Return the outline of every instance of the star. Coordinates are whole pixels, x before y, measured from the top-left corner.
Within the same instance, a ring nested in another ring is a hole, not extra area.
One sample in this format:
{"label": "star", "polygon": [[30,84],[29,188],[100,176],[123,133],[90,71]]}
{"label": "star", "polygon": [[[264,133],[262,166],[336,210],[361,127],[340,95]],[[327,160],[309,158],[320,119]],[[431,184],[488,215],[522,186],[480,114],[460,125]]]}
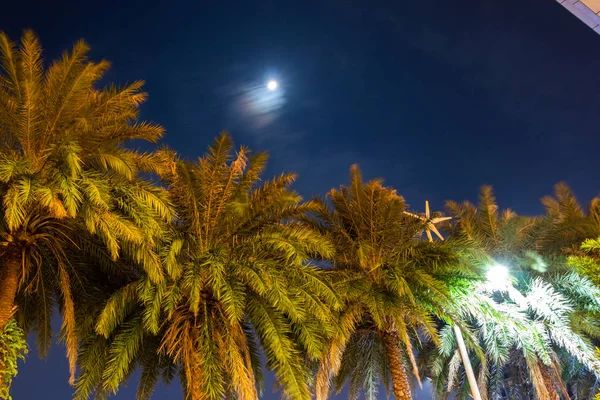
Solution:
{"label": "star", "polygon": [[425,215],[420,215],[404,211],[405,214],[422,220],[426,223],[425,231],[430,242],[433,242],[433,238],[431,233],[432,231],[441,239],[439,240],[444,240],[444,238],[436,227],[435,224],[452,219],[452,217],[439,217],[431,218],[429,203],[426,199],[425,204]]}

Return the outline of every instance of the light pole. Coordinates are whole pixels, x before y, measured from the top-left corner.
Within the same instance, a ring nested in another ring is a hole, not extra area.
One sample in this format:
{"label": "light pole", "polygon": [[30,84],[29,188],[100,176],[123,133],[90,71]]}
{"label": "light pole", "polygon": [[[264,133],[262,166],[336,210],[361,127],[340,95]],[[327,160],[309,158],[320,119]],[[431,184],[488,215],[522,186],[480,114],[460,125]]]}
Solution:
{"label": "light pole", "polygon": [[482,400],[481,396],[473,370],[470,361],[462,333],[458,325],[454,324],[453,327],[456,338],[458,344],[460,356],[463,363],[470,387],[473,399],[476,400]]}
{"label": "light pole", "polygon": [[[461,359],[463,363],[471,391],[472,396],[474,400],[482,400],[481,395],[477,385],[477,381],[472,368],[462,333],[458,325],[454,324],[453,327],[458,346]],[[500,290],[508,288],[509,276],[508,270],[504,265],[496,264],[487,271],[487,286],[493,290]]]}

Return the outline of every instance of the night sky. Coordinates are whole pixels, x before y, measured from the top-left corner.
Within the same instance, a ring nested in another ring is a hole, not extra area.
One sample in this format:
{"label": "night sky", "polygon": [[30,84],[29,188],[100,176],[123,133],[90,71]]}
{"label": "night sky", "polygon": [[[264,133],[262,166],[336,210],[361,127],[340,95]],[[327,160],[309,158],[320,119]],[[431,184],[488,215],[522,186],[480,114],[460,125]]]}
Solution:
{"label": "night sky", "polygon": [[[48,0],[37,5],[35,1],[7,1],[0,12],[0,28],[16,40],[24,27],[36,30],[44,46],[47,61],[82,37],[92,46],[92,59],[106,58],[114,64],[107,80],[122,84],[144,78],[150,97],[142,116],[165,125],[167,132],[164,142],[187,158],[196,158],[222,129],[230,131],[238,143],[271,153],[270,175],[285,170],[299,173],[296,189],[306,197],[323,194],[331,187],[346,183],[350,164],[359,163],[366,178],[382,177],[419,210],[427,198],[439,210],[445,199],[475,199],[480,184],[493,184],[501,207],[510,207],[523,214],[540,213],[539,198],[551,192],[553,183],[565,179],[586,203],[600,191],[596,172],[600,170],[598,125],[600,64],[600,37],[553,0],[382,1],[378,0],[267,2],[140,1],[62,2]],[[14,400],[41,398],[69,399],[72,389],[67,385],[68,370],[63,348],[56,346],[47,360],[39,361],[33,348],[14,384]],[[182,399],[181,390],[177,384],[157,389],[155,399]],[[134,399],[135,379],[115,396],[119,399]],[[278,79],[280,90],[270,93],[263,87],[268,79]],[[268,393],[265,399],[275,399],[280,395]]]}

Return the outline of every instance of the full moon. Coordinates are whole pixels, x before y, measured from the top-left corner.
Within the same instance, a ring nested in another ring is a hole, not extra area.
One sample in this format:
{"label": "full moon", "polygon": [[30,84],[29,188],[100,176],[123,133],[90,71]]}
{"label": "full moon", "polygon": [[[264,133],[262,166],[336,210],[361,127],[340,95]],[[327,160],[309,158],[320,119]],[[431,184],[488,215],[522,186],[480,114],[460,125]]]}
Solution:
{"label": "full moon", "polygon": [[278,82],[274,80],[270,80],[269,82],[268,80],[267,86],[268,90],[273,91],[277,89],[278,87]]}

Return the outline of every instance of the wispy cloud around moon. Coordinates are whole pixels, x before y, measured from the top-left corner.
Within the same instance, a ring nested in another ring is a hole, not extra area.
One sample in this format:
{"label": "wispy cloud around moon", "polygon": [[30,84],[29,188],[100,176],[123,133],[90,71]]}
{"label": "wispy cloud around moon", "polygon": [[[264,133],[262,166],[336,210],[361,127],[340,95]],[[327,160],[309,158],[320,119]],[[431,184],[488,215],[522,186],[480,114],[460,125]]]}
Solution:
{"label": "wispy cloud around moon", "polygon": [[233,94],[232,106],[236,118],[241,120],[247,128],[259,130],[267,127],[277,120],[281,113],[282,109],[286,102],[284,86],[279,85],[276,90],[269,90],[266,83],[247,83],[240,86]]}

